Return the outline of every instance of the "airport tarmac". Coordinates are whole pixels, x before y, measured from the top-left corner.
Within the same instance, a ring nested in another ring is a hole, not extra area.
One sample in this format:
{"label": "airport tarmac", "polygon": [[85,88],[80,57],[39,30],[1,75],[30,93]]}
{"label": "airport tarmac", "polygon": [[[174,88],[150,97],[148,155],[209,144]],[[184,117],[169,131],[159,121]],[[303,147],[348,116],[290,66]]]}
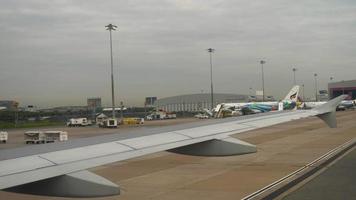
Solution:
{"label": "airport tarmac", "polygon": [[[281,124],[236,135],[235,137],[257,145],[259,151],[253,154],[223,157],[202,157],[181,155],[165,152],[158,153],[91,169],[95,173],[112,181],[120,186],[122,195],[117,196],[98,198],[92,198],[100,200],[131,199],[239,199],[286,175],[308,163],[330,150],[351,139],[356,137],[355,111],[337,112],[337,119],[340,126],[336,129],[330,129],[319,119],[314,117]],[[28,200],[41,199],[71,199],[69,198],[47,197],[0,192],[0,199]],[[93,134],[103,134],[98,131]]]}
{"label": "airport tarmac", "polygon": [[301,199],[306,200],[321,199],[325,200],[344,199],[356,199],[356,175],[355,171],[356,165],[356,147],[355,147],[352,149],[343,156],[342,156],[334,163],[326,167],[318,174],[310,180],[303,181],[299,186],[296,186],[291,189],[284,194],[283,195],[284,197],[279,199],[288,200],[299,200]]}
{"label": "airport tarmac", "polygon": [[149,121],[145,121],[144,125],[121,125],[116,129],[100,128],[96,126],[78,127],[56,126],[51,127],[29,128],[14,129],[2,130],[0,131],[7,131],[9,135],[9,139],[6,144],[0,144],[0,149],[6,149],[18,147],[25,146],[24,141],[24,132],[32,130],[40,130],[44,131],[51,130],[56,130],[67,131],[70,140],[72,139],[85,138],[93,136],[113,134],[114,133],[119,133],[122,131],[126,131],[130,129],[134,130],[135,128],[144,127],[158,127],[188,123],[192,122],[201,121],[200,119],[194,118],[180,118],[178,119]]}

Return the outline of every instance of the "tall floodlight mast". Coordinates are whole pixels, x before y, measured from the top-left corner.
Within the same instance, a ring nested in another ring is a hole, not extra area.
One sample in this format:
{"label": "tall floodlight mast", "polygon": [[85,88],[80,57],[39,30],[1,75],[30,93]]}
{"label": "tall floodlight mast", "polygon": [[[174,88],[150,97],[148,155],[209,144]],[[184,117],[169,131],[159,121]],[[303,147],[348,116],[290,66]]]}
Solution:
{"label": "tall floodlight mast", "polygon": [[265,101],[265,94],[264,79],[264,68],[263,67],[266,62],[267,61],[262,60],[260,61],[262,73],[262,89],[263,95],[262,100]]}
{"label": "tall floodlight mast", "polygon": [[315,98],[317,102],[318,100],[318,94],[317,89],[318,91],[317,86],[317,75],[318,77],[317,73],[314,73],[315,88]]}
{"label": "tall floodlight mast", "polygon": [[212,53],[216,50],[212,48],[207,49],[208,53],[209,51],[210,59],[210,74],[211,90],[211,110],[213,110],[214,106],[214,100],[213,85],[213,70],[212,57]]}
{"label": "tall floodlight mast", "polygon": [[106,27],[106,30],[109,30],[110,36],[110,50],[111,66],[111,84],[112,100],[112,118],[115,118],[115,102],[114,87],[114,83],[113,66],[113,61],[112,44],[112,31],[116,30],[117,26],[113,25],[114,24],[110,24],[104,27]]}

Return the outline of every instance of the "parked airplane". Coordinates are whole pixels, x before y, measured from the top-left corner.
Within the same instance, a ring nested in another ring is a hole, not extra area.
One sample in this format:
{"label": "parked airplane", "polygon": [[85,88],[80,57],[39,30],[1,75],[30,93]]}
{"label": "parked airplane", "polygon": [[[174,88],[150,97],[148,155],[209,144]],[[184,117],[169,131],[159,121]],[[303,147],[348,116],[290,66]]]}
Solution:
{"label": "parked airplane", "polygon": [[311,116],[318,116],[330,127],[336,127],[335,111],[336,107],[346,96],[342,95],[312,110],[299,110],[291,112],[271,112],[258,115],[198,122],[194,124],[181,125],[169,127],[150,129],[141,129],[129,132],[125,135],[117,134],[74,140],[62,143],[46,144],[5,150],[1,150],[0,159],[0,189],[13,192],[52,196],[73,197],[96,197],[120,194],[120,190],[115,184],[95,174],[91,173],[87,169],[119,161],[167,150],[178,153],[203,156],[228,156],[257,152],[256,146],[234,138],[231,135]]}
{"label": "parked airplane", "polygon": [[[311,109],[321,105],[327,103],[327,101],[320,101],[318,102],[302,102],[299,106],[300,108],[305,109]],[[337,108],[338,109],[347,109],[356,106],[356,100],[344,100],[340,102]]]}
{"label": "parked airplane", "polygon": [[244,112],[258,113],[271,111],[272,110],[276,110],[291,109],[296,108],[299,92],[299,85],[295,85],[289,92],[286,96],[281,102],[277,101],[263,102],[253,102],[231,103],[226,103],[218,104],[215,109],[216,116],[219,117],[219,112],[228,110],[232,112],[232,116],[236,113],[242,114],[246,114]]}

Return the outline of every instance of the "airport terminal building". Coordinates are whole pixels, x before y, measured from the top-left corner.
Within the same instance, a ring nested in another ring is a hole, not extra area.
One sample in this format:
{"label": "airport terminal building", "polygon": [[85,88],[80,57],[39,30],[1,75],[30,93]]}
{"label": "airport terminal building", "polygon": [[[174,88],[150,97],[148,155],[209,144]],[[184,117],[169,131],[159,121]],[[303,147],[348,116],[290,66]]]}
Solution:
{"label": "airport terminal building", "polygon": [[356,99],[356,80],[350,80],[346,81],[334,82],[328,84],[328,87],[330,99],[334,98],[340,95],[345,94],[349,95],[352,99]]}
{"label": "airport terminal building", "polygon": [[0,107],[3,107],[7,109],[5,110],[8,110],[13,111],[18,109],[18,107],[19,103],[17,101],[9,100],[0,100]]}
{"label": "airport terminal building", "polygon": [[[159,99],[155,102],[155,106],[162,110],[169,112],[177,112],[182,111],[195,112],[200,111],[204,109],[211,109],[211,95],[208,93],[202,93],[200,94],[192,94],[169,97]],[[244,102],[248,101],[249,95],[234,94],[216,93],[214,96],[214,105],[221,103]]]}

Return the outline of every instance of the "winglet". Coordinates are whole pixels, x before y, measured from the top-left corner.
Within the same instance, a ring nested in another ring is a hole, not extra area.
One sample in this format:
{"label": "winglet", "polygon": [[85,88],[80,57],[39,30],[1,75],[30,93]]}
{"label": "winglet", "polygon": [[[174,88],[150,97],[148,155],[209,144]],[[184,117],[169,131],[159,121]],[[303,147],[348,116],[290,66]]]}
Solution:
{"label": "winglet", "polygon": [[336,128],[337,126],[335,114],[336,108],[340,102],[346,98],[348,96],[346,95],[341,95],[331,100],[324,104],[313,109],[313,111],[317,112],[318,113],[317,116],[321,119],[331,128]]}

